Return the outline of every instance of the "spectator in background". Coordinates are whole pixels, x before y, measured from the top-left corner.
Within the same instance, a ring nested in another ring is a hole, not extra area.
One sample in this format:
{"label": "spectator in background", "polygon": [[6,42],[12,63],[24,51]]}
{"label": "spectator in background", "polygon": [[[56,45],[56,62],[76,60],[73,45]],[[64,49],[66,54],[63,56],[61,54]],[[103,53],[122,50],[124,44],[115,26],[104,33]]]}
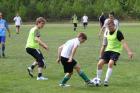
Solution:
{"label": "spectator in background", "polygon": [[21,27],[22,20],[18,13],[17,13],[13,20],[15,21],[16,31],[17,34],[19,34],[20,30],[20,25]]}

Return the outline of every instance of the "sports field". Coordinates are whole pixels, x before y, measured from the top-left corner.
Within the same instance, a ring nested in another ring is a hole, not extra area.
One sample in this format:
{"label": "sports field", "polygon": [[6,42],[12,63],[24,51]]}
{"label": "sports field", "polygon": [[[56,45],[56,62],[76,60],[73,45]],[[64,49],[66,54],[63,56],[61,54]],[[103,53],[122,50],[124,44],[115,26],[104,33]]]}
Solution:
{"label": "sports field", "polygon": [[[124,33],[125,39],[128,43],[129,47],[133,50],[134,54],[134,56],[133,60],[128,60],[128,57],[126,51],[123,51],[119,61],[118,62],[116,67],[114,67],[112,76],[110,80],[110,86],[108,87],[100,86],[102,87],[89,87],[84,85],[84,83],[80,77],[75,73],[73,75],[69,82],[67,83],[71,85],[71,87],[65,88],[59,87],[58,85],[60,81],[63,77],[64,75],[63,71],[62,66],[56,63],[57,54],[57,50],[58,46],[62,44],[67,40],[72,38],[76,36],[78,32],[84,32],[88,35],[88,39],[85,43],[80,46],[75,56],[75,59],[80,63],[83,70],[87,75],[91,78],[95,77],[96,73],[96,66],[99,53],[99,48],[101,44],[99,40],[98,35],[99,28],[98,24],[89,24],[88,28],[85,31],[81,25],[80,24],[77,32],[74,32],[71,24],[46,24],[46,25],[41,31],[41,36],[44,41],[48,44],[49,48],[49,52],[46,52],[46,51],[42,49],[42,51],[46,59],[47,67],[48,68],[44,70],[44,76],[46,76],[50,79],[46,81],[38,81],[36,80],[37,72],[37,68],[34,72],[34,78],[29,77],[26,68],[32,63],[33,59],[32,57],[28,55],[25,51],[25,46],[29,30],[32,26],[33,25],[25,25],[21,27],[21,32],[19,35],[15,34],[15,26],[10,26],[12,33],[12,37],[10,38],[7,37],[6,50],[6,58],[0,58],[0,93],[139,93],[140,91],[140,35],[140,24],[127,24],[120,24],[120,28],[123,33]],[[103,81],[105,74],[106,70],[106,66],[103,72],[102,79]]]}

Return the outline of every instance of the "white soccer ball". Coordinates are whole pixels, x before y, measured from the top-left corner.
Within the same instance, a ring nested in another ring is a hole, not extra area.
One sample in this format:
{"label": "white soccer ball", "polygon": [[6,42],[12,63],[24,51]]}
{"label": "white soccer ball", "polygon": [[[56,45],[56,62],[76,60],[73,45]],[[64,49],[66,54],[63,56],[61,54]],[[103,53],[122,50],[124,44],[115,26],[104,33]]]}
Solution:
{"label": "white soccer ball", "polygon": [[101,81],[100,78],[94,77],[96,78],[94,78],[91,80],[95,86],[100,86],[101,85]]}

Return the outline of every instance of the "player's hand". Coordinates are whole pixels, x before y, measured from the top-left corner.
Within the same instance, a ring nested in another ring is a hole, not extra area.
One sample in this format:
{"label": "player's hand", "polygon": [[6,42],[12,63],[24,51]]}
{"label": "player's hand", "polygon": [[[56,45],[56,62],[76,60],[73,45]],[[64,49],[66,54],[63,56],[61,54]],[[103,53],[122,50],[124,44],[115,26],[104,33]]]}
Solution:
{"label": "player's hand", "polygon": [[49,51],[49,50],[48,46],[44,46],[45,50]]}
{"label": "player's hand", "polygon": [[134,54],[132,52],[128,52],[128,55],[129,59],[133,59],[132,58]]}
{"label": "player's hand", "polygon": [[61,60],[60,58],[56,58],[58,59],[56,60],[59,65]]}
{"label": "player's hand", "polygon": [[72,58],[69,58],[68,62],[72,62]]}

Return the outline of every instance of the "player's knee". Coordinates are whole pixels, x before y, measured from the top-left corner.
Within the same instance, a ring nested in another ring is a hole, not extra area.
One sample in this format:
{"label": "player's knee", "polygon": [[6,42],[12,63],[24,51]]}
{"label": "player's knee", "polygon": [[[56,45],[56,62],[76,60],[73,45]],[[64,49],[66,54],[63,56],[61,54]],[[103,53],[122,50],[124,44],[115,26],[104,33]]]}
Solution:
{"label": "player's knee", "polygon": [[100,60],[97,64],[98,69],[102,69],[103,64],[102,63]]}
{"label": "player's knee", "polygon": [[38,64],[38,66],[43,68],[44,66],[44,62],[43,61],[39,61]]}
{"label": "player's knee", "polygon": [[108,65],[109,68],[112,68],[114,64],[114,62],[109,62]]}

